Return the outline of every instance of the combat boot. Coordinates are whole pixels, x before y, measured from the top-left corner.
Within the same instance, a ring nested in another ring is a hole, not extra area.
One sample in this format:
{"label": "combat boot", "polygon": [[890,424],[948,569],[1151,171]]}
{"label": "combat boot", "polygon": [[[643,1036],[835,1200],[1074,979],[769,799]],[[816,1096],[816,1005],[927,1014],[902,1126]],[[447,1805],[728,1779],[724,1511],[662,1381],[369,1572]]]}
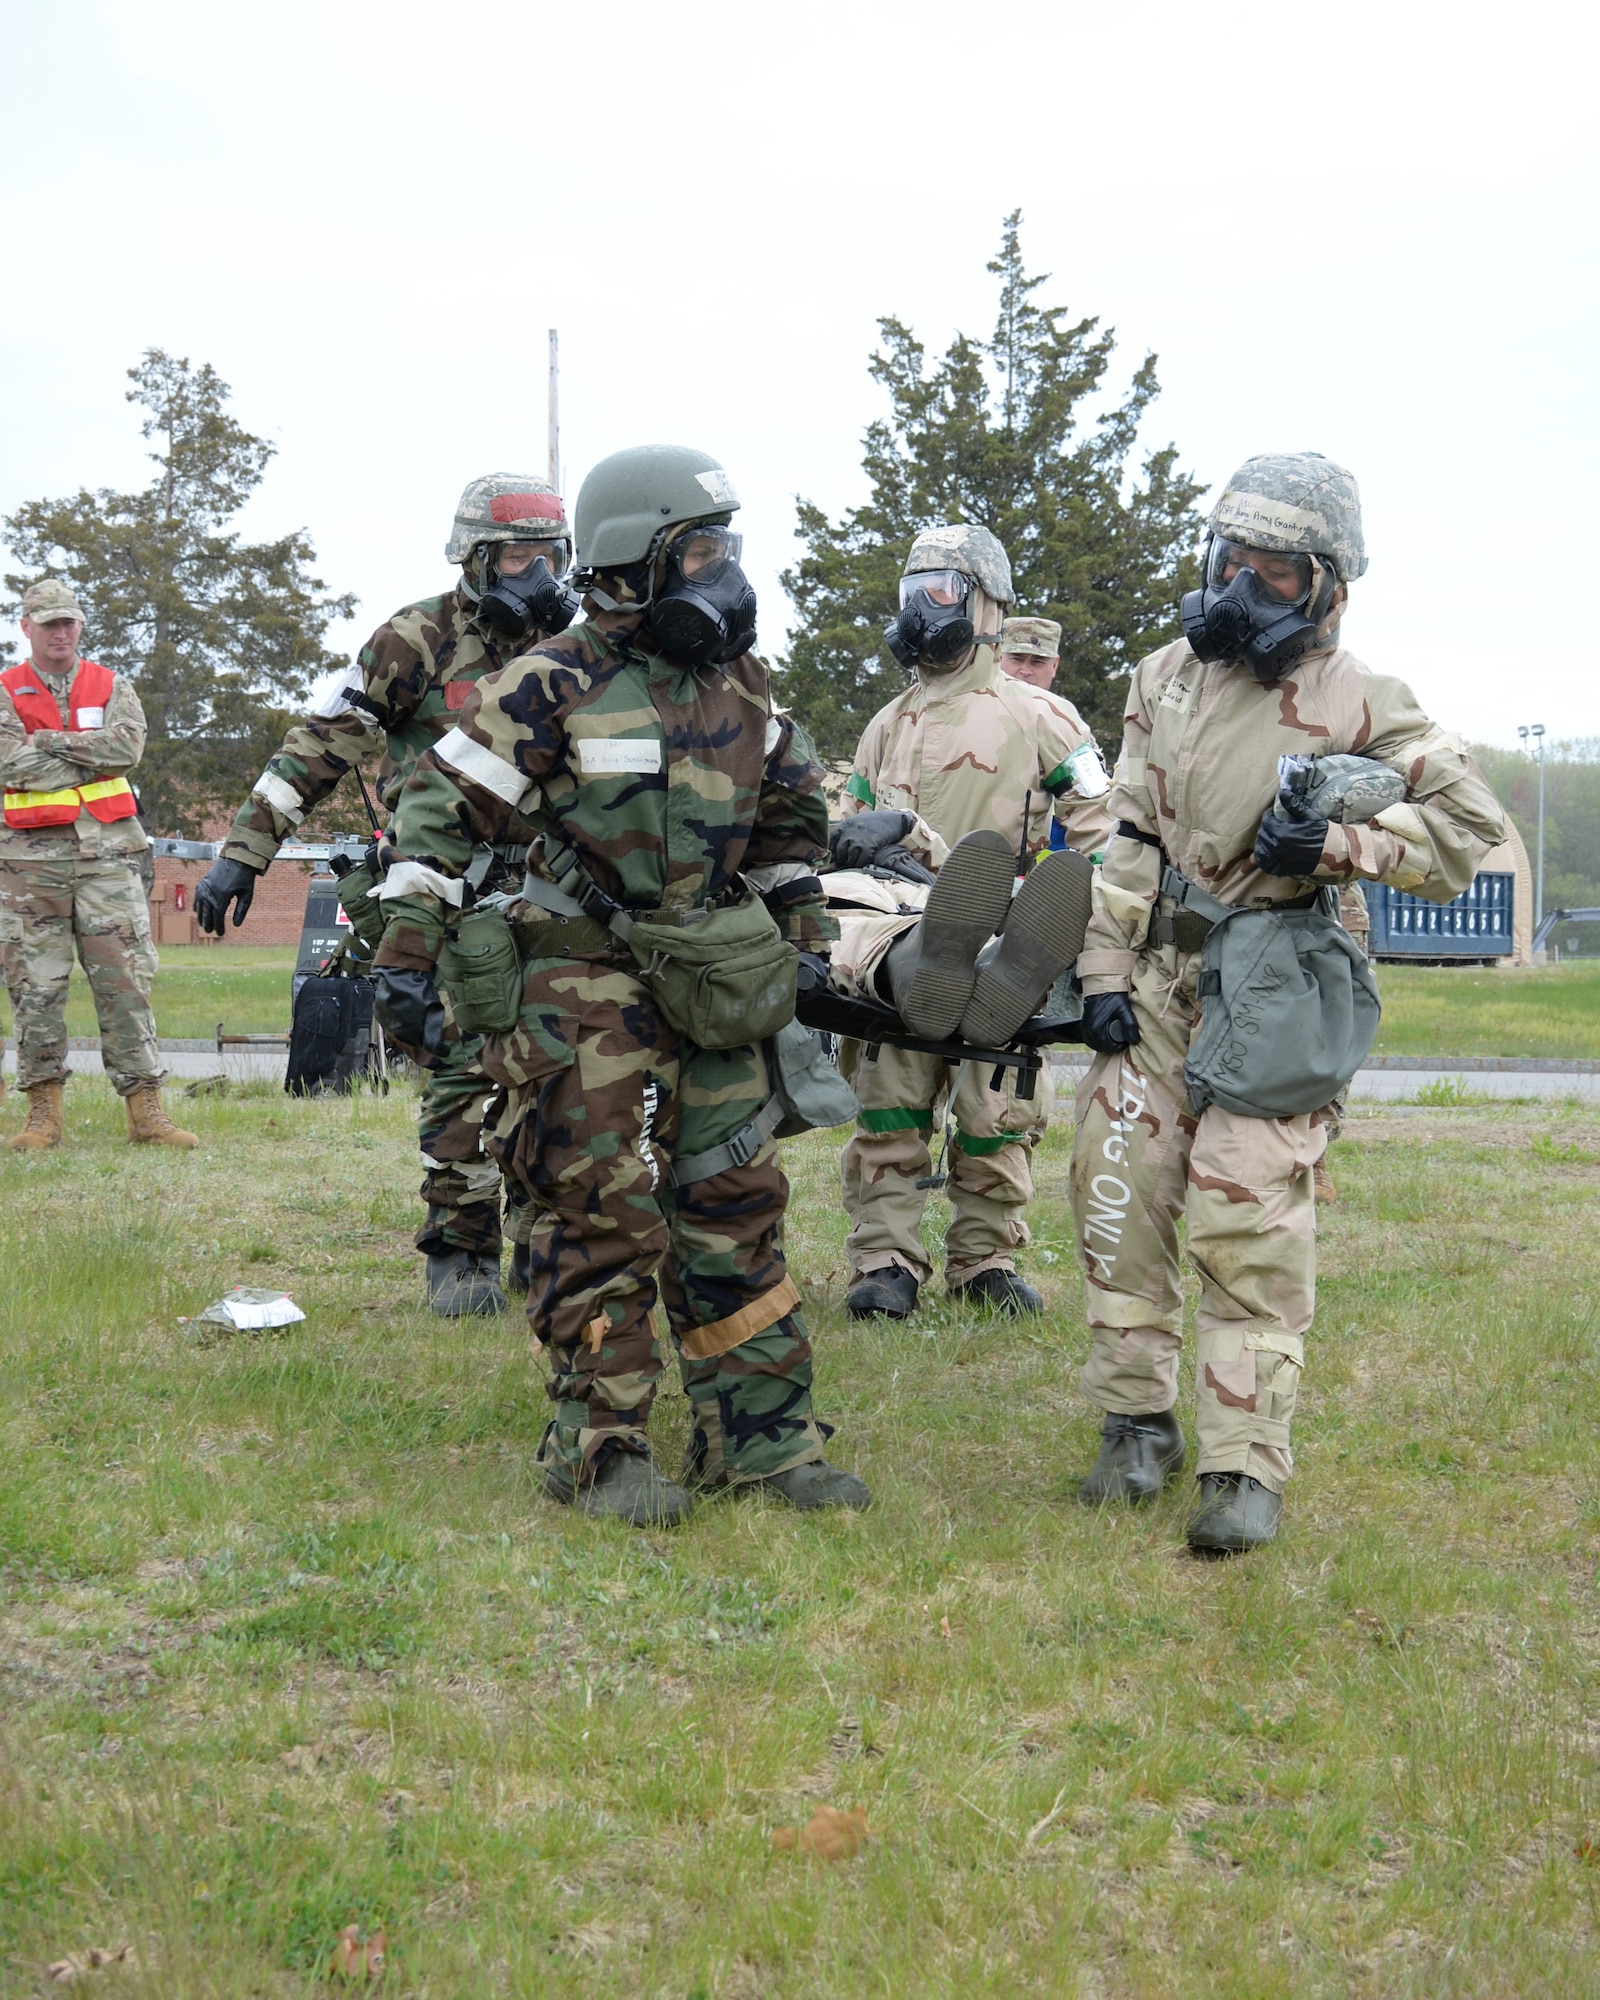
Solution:
{"label": "combat boot", "polygon": [[427,1287],[430,1311],[441,1317],[492,1316],[505,1312],[507,1300],[500,1284],[498,1257],[465,1249],[451,1248],[427,1254]]}
{"label": "combat boot", "polygon": [[8,1150],[19,1151],[44,1150],[59,1145],[64,1135],[63,1112],[64,1085],[59,1081],[32,1085],[25,1091],[29,1104],[27,1121],[20,1132],[5,1142]]}
{"label": "combat boot", "polygon": [[1188,1546],[1202,1552],[1239,1553],[1274,1541],[1282,1512],[1282,1497],[1248,1475],[1237,1473],[1207,1473],[1199,1476],[1200,1506],[1187,1525]]}
{"label": "combat boot", "polygon": [[850,1319],[882,1318],[908,1319],[916,1310],[920,1283],[913,1273],[899,1265],[892,1265],[864,1275],[853,1285],[848,1295],[847,1308]]}
{"label": "combat boot", "polygon": [[1004,1048],[1046,999],[1058,979],[1075,964],[1083,946],[1091,912],[1093,865],[1088,857],[1071,849],[1047,854],[1024,880],[1009,908],[998,938],[981,953],[971,997],[959,1024],[960,1039],[984,1048]]}
{"label": "combat boot", "polygon": [[892,946],[886,961],[887,979],[896,1009],[914,1036],[944,1041],[955,1033],[973,991],[979,953],[1005,920],[1014,881],[1014,864],[1010,847],[999,831],[980,829],[958,842],[941,868],[918,923]]}
{"label": "combat boot", "polygon": [[980,1306],[1012,1318],[1041,1314],[1044,1309],[1043,1295],[1022,1280],[1015,1270],[1008,1268],[989,1268],[962,1284],[948,1286],[950,1298],[961,1303]]}
{"label": "combat boot", "polygon": [[511,1296],[526,1296],[531,1286],[531,1246],[524,1243],[513,1243],[505,1289]]}
{"label": "combat boot", "polygon": [[773,1492],[799,1511],[810,1511],[839,1506],[862,1511],[870,1505],[870,1490],[861,1478],[818,1459],[744,1484],[735,1491],[763,1490]]}
{"label": "combat boot", "polygon": [[1138,1506],[1158,1496],[1164,1484],[1182,1468],[1186,1451],[1182,1429],[1174,1410],[1140,1415],[1107,1414],[1102,1425],[1102,1445],[1095,1464],[1079,1489],[1079,1498],[1089,1506],[1121,1501]]}
{"label": "combat boot", "polygon": [[1321,1206],[1336,1203],[1339,1197],[1336,1186],[1324,1162],[1320,1160],[1313,1169],[1313,1180],[1316,1205]]}
{"label": "combat boot", "polygon": [[647,1452],[608,1446],[591,1482],[576,1491],[572,1475],[564,1466],[552,1465],[544,1468],[544,1488],[550,1497],[592,1518],[624,1520],[635,1526],[675,1526],[692,1511],[693,1499],[687,1489],[663,1475]]}
{"label": "combat boot", "polygon": [[142,1085],[124,1098],[130,1143],[195,1148],[200,1142],[197,1135],[174,1125],[164,1108],[159,1087],[155,1085]]}

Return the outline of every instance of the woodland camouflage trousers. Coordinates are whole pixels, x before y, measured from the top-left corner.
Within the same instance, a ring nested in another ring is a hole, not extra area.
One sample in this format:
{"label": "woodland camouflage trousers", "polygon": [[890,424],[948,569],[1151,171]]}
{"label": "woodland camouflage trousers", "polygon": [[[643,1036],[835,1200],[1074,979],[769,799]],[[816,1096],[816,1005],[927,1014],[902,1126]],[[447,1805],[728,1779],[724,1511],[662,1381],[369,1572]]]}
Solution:
{"label": "woodland camouflage trousers", "polygon": [[590,1475],[600,1448],[613,1442],[641,1449],[665,1354],[653,1312],[662,1303],[694,1419],[688,1473],[709,1486],[743,1483],[821,1457],[826,1433],[812,1414],[812,1353],[780,1241],[788,1187],[771,1140],[745,1165],[675,1190],[669,1176],[671,1160],[719,1145],[768,1100],[765,1060],[758,1048],[708,1052],[682,1041],[663,1020],[635,969],[598,959],[536,959],[527,966],[519,1028],[486,1041],[484,1068],[506,1088],[487,1141],[530,1219],[530,1327],[551,1360],[554,1416],[541,1445],[540,1461]]}
{"label": "woodland camouflage trousers", "polygon": [[1312,1171],[1327,1146],[1324,1113],[1272,1120],[1241,1116],[1213,1104],[1196,1120],[1188,1105],[1182,1066],[1199,1019],[1199,955],[1167,947],[1145,953],[1136,965],[1131,996],[1143,1039],[1124,1054],[1097,1056],[1079,1092],[1071,1183],[1079,1250],[1085,1266],[1092,1345],[1078,1384],[1088,1401],[1108,1413],[1143,1414],[1171,1409],[1176,1400],[1184,1312],[1177,1223],[1186,1221],[1187,1253],[1202,1282],[1196,1329],[1198,1472],[1241,1472],[1280,1492],[1291,1473],[1290,1430],[1315,1302],[1315,1216]]}
{"label": "woodland camouflage trousers", "polygon": [[97,1014],[104,1068],[120,1095],[164,1080],[150,995],[158,959],[151,939],[147,902],[133,860],[113,856],[90,858],[0,859],[0,953],[19,981],[12,991],[18,1051],[18,1085],[24,1090],[41,1083],[64,1081],[67,1075],[66,1005],[75,948],[86,975]]}
{"label": "woodland camouflage trousers", "polygon": [[[418,1119],[423,1178],[420,1191],[428,1212],[414,1242],[426,1254],[459,1249],[498,1257],[502,1246],[500,1167],[485,1146],[486,1127],[499,1086],[483,1069],[483,1037],[459,1035],[446,1004],[446,1052],[440,1066],[425,1073]],[[521,1241],[513,1216],[512,1237]]]}

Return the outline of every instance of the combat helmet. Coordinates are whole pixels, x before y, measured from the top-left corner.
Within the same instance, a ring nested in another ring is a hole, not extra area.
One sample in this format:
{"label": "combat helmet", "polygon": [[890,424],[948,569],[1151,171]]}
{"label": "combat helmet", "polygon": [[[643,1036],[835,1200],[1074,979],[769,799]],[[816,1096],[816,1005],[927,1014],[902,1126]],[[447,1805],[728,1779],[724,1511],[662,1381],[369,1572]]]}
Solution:
{"label": "combat helmet", "polygon": [[976,582],[988,597],[1004,607],[1016,601],[1010,565],[1006,551],[993,533],[978,525],[944,525],[925,530],[915,538],[902,574],[906,576],[934,571],[956,570]]}
{"label": "combat helmet", "polygon": [[1316,452],[1257,455],[1249,459],[1231,476],[1206,523],[1212,536],[1275,552],[1313,555],[1327,560],[1342,584],[1363,576],[1367,566],[1358,486],[1352,472]]}
{"label": "combat helmet", "polygon": [[682,446],[639,446],[615,452],[594,466],[583,481],[574,506],[578,563],[584,572],[621,570],[646,560],[660,548],[670,528],[686,522],[725,522],[741,504],[731,478],[716,457]]}
{"label": "combat helmet", "polygon": [[572,535],[562,498],[547,481],[530,476],[496,472],[471,481],[460,498],[445,553],[448,563],[467,565],[475,550],[487,544],[538,541],[558,541],[571,546]]}

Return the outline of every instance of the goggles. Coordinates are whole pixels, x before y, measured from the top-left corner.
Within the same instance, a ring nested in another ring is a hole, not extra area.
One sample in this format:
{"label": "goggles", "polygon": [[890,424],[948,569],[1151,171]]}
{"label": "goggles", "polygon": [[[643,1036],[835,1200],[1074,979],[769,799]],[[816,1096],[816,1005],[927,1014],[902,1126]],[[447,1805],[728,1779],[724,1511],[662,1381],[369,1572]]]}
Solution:
{"label": "goggles", "polygon": [[667,555],[684,579],[702,585],[710,585],[729,568],[738,566],[742,552],[742,534],[720,526],[696,526],[679,535],[669,545]]}
{"label": "goggles", "polygon": [[1252,569],[1264,585],[1288,605],[1303,605],[1310,597],[1313,586],[1313,558],[1307,554],[1263,550],[1217,537],[1212,543],[1205,581],[1210,588],[1220,590],[1242,569]]}
{"label": "goggles", "polygon": [[902,577],[899,588],[899,603],[903,610],[919,594],[925,594],[932,603],[943,608],[965,607],[971,587],[970,579],[964,573],[953,571],[932,571],[916,573]]}
{"label": "goggles", "polygon": [[525,573],[537,559],[543,558],[554,577],[561,575],[567,567],[567,546],[563,541],[508,541],[490,545],[490,553],[496,573],[502,576],[515,576]]}

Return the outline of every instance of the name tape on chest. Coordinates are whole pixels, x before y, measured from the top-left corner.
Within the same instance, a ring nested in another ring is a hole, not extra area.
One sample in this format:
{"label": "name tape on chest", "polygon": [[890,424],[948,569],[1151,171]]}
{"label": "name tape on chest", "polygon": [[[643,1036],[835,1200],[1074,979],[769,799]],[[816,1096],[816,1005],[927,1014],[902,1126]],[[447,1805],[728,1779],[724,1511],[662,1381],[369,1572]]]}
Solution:
{"label": "name tape on chest", "polygon": [[662,771],[662,744],[659,740],[610,738],[581,738],[577,745],[579,769],[583,775],[618,774],[653,774]]}

